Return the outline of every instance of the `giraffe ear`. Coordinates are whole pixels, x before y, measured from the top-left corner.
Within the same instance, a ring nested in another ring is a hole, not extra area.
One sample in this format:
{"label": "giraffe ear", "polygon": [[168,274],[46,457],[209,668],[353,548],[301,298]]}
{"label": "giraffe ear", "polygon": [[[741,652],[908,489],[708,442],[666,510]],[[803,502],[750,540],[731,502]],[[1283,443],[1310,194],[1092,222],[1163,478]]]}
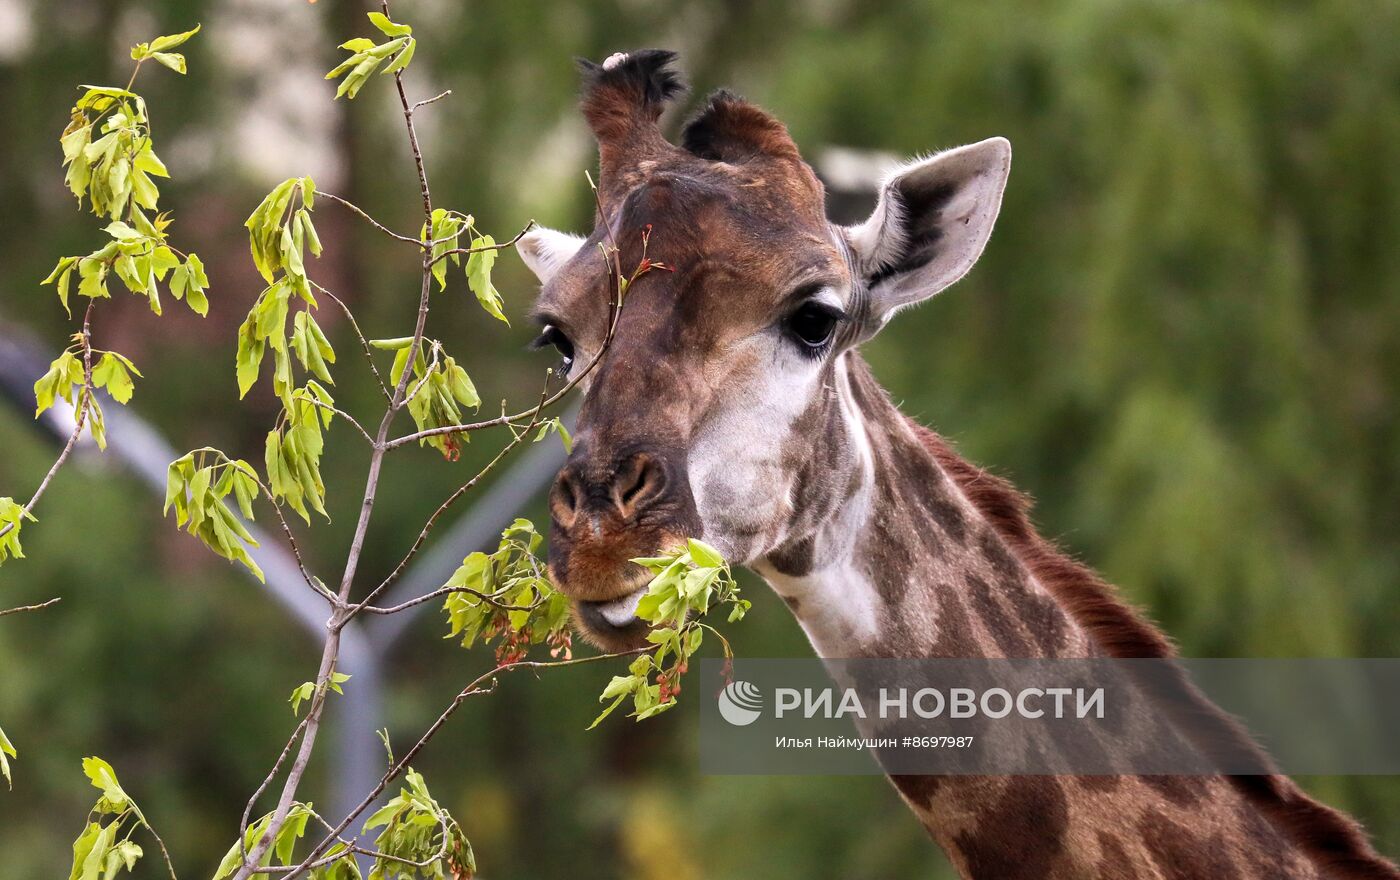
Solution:
{"label": "giraffe ear", "polygon": [[1011,149],[1008,140],[998,137],[937,153],[932,157],[904,165],[886,179],[873,214],[861,225],[846,228],[856,267],[869,286],[873,316],[881,325],[900,308],[925,300],[959,280],[978,259],[993,229],[1010,169]]}
{"label": "giraffe ear", "polygon": [[516,245],[516,249],[529,269],[535,274],[542,284],[546,283],[578,252],[585,242],[583,237],[542,227],[537,227],[524,235]]}

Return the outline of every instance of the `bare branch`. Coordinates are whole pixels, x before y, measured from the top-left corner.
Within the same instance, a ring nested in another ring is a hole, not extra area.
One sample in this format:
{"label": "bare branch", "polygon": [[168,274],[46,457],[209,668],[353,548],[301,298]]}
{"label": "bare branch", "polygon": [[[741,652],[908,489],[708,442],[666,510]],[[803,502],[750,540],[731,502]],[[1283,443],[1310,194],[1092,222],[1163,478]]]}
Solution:
{"label": "bare branch", "polygon": [[0,610],[0,617],[20,613],[36,611],[49,607],[61,601],[61,597],[56,597],[40,603]]}
{"label": "bare branch", "polygon": [[403,235],[395,232],[380,223],[365,211],[346,199],[325,191],[317,189],[316,194],[322,196],[347,208],[361,217],[381,232],[397,240],[412,244],[416,247],[422,248],[424,244],[420,239]]}
{"label": "bare branch", "polygon": [[422,107],[436,102],[451,95],[453,90],[448,89],[433,97],[415,102],[410,108],[410,112],[415,112]]}
{"label": "bare branch", "polygon": [[275,778],[306,726],[308,719],[303,719],[298,725],[275,761],[273,766],[262,782],[251,796],[246,804],[240,820],[239,838],[242,854],[246,863],[248,853],[246,839],[252,811],[254,805]]}
{"label": "bare branch", "polygon": [[362,332],[353,314],[347,305],[330,291],[321,285],[312,282],[316,289],[326,295],[341,308],[349,321],[354,332],[360,343],[364,354],[372,372],[386,400],[391,400],[392,396],[379,371],[375,362],[372,350],[367,339]]}
{"label": "bare branch", "polygon": [[348,422],[373,446],[376,441],[355,418],[344,411],[310,396],[304,396],[300,399],[340,416]]}

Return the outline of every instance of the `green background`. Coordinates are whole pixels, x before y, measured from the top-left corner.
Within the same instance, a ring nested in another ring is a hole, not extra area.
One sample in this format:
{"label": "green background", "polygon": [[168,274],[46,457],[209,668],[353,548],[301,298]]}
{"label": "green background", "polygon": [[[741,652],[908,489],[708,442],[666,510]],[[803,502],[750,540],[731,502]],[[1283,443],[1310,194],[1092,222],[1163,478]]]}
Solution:
{"label": "green background", "polygon": [[[421,37],[407,85],[420,98],[450,87],[456,94],[424,114],[424,148],[438,204],[471,212],[500,239],[534,219],[564,229],[587,225],[592,150],[575,110],[574,58],[651,45],[676,47],[697,93],[725,84],[775,110],[810,154],[827,144],[911,154],[1004,134],[1017,153],[1001,217],[987,253],[967,280],[891,325],[865,353],[904,408],[1037,497],[1041,527],[1120,586],[1194,656],[1394,656],[1400,648],[1400,335],[1400,5],[1378,2],[941,2],[685,3],[401,2],[394,9]],[[261,389],[238,405],[233,377],[234,331],[259,289],[240,223],[277,180],[306,172],[405,233],[418,228],[416,185],[387,79],[369,83],[356,103],[331,103],[335,43],[370,30],[354,3],[284,0],[131,2],[0,1],[0,326],[19,326],[58,349],[72,328],[40,280],[60,255],[90,251],[101,235],[63,189],[57,140],[79,82],[125,82],[129,44],[203,22],[185,79],[157,67],[141,73],[161,154],[174,175],[161,206],[176,211],[175,242],[205,258],[212,284],[207,320],[173,307],[158,321],[135,296],[101,304],[95,328],[101,345],[130,354],[145,373],[131,406],[181,449],[210,444],[255,460],[277,404]],[[207,876],[234,836],[239,811],[293,724],[285,694],[314,671],[318,649],[250,582],[161,519],[158,502],[121,470],[89,456],[61,473],[24,537],[29,558],[0,572],[0,607],[63,595],[60,607],[0,622],[0,720],[21,751],[13,792],[0,792],[0,845],[6,877],[59,876],[92,797],[78,765],[86,753],[110,759],[191,877]],[[947,877],[945,862],[881,778],[700,778],[694,770],[694,704],[640,726],[620,718],[586,734],[607,669],[588,667],[508,683],[465,707],[417,764],[472,838],[488,878]],[[534,284],[514,255],[503,256],[496,275],[513,327],[486,320],[460,284],[437,300],[430,328],[466,364],[486,400],[531,401],[550,356],[524,351]],[[413,254],[327,204],[316,215],[328,252],[311,274],[351,302],[370,336],[408,334],[417,288]],[[499,439],[482,434],[456,465],[425,448],[390,458],[363,567],[365,581],[389,571],[437,500],[491,453]],[[488,660],[443,641],[440,617],[425,614],[393,661],[384,723],[405,742]],[[324,465],[332,519],[303,538],[315,569],[334,572],[347,544],[367,455],[344,427],[332,432]],[[1327,778],[1305,784],[1366,821],[1383,852],[1400,856],[1400,783],[1390,778]],[[0,493],[26,498],[55,451],[22,415],[0,411]],[[754,580],[755,611],[731,635],[748,656],[802,656],[810,649],[781,603]],[[344,325],[322,310],[341,356],[337,402],[368,417],[376,399]],[[325,753],[312,768],[307,796],[325,798]]]}

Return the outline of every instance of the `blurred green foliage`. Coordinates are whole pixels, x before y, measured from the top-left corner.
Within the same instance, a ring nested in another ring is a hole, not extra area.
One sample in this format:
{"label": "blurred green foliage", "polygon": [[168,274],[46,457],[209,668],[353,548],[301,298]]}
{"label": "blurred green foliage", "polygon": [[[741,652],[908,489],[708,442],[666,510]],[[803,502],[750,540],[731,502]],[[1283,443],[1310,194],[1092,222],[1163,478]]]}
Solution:
{"label": "blurred green foliage", "polygon": [[[1017,151],[1002,217],[983,261],[965,281],[894,324],[866,350],[879,376],[912,413],[1039,498],[1039,523],[1149,609],[1191,656],[1394,655],[1400,648],[1400,424],[1395,415],[1400,349],[1400,6],[1374,2],[924,2],[452,3],[395,4],[423,43],[409,82],[423,96],[455,90],[427,113],[424,149],[438,202],[469,211],[500,240],[530,219],[581,230],[592,212],[582,172],[594,160],[574,111],[573,58],[646,45],[677,47],[698,91],[729,84],[776,111],[808,150],[839,144],[908,154],[1004,134]],[[236,326],[260,289],[239,223],[275,180],[306,172],[403,232],[418,227],[411,164],[386,93],[347,107],[319,77],[363,18],[355,3],[10,1],[31,38],[0,40],[0,100],[9,120],[0,171],[0,322],[20,322],[58,347],[70,331],[40,281],[57,256],[93,246],[88,224],[64,189],[56,141],[78,82],[117,81],[132,39],[204,22],[188,78],[154,77],[146,86],[176,182],[166,194],[211,277],[209,319],[172,314],[157,326],[139,301],[114,301],[95,332],[139,361],[147,377],[135,406],[183,449],[216,438],[231,454],[254,457],[277,403],[265,392],[239,408],[233,374]],[[13,793],[0,793],[0,846],[18,877],[59,874],[87,807],[80,757],[97,751],[112,761],[190,876],[207,874],[227,847],[244,800],[291,726],[285,694],[313,668],[313,648],[250,582],[160,520],[159,503],[127,477],[91,459],[62,473],[25,535],[27,556],[0,575],[0,605],[64,596],[62,605],[0,625],[0,716],[20,751]],[[464,827],[490,877],[947,877],[943,861],[882,779],[698,779],[693,768],[693,704],[645,725],[611,724],[585,735],[603,672],[586,667],[515,682],[465,708],[417,764]],[[485,400],[531,401],[548,356],[523,353],[532,281],[509,254],[496,269],[510,330],[467,307],[435,310],[430,333],[460,351]],[[317,213],[327,253],[311,272],[351,302],[371,336],[406,334],[417,286],[412,258],[365,225]],[[493,442],[472,442],[455,465],[428,449],[390,459],[364,565],[366,582],[390,570],[443,490],[492,452]],[[395,662],[386,722],[400,736],[414,735],[484,662],[441,645],[442,618],[425,618]],[[317,529],[309,553],[322,569],[343,556],[358,491],[363,447],[342,427],[329,434],[323,465],[332,523]],[[1362,817],[1391,856],[1400,855],[1400,787],[1391,778],[1305,780],[1322,796]],[[753,656],[802,655],[809,649],[782,605],[753,583],[754,612],[733,631],[737,651]],[[25,493],[53,456],[24,416],[0,414],[1,485]],[[298,143],[268,139],[248,115],[281,89],[295,94],[272,130],[322,132],[331,174],[301,165]],[[305,58],[316,87],[259,83],[245,57]],[[368,377],[343,368],[337,405],[364,412],[378,394]],[[327,331],[344,352],[352,340],[328,318]],[[308,797],[326,782],[314,765]]]}

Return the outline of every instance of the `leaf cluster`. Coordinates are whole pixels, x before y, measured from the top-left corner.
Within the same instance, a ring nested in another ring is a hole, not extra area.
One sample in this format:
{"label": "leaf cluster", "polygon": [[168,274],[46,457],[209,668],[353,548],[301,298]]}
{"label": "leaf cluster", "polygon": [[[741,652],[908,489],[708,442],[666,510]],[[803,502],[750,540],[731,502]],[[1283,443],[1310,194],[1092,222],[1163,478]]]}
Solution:
{"label": "leaf cluster", "polygon": [[109,279],[114,274],[129,292],[146,297],[153,313],[162,314],[159,285],[169,277],[167,288],[175,300],[184,300],[191,310],[203,317],[208,311],[207,290],[209,283],[202,261],[195,253],[182,258],[167,243],[166,229],[171,221],[168,214],[161,214],[152,219],[134,207],[129,213],[129,222],[114,220],[103,229],[111,238],[104,246],[84,256],[68,256],[61,258],[42,284],[54,284],[61,303],[67,312],[74,273],[78,276],[77,294],[91,299],[110,298]]}
{"label": "leaf cluster", "polygon": [[[273,389],[287,406],[293,385],[291,355],[295,352],[304,369],[333,384],[326,365],[335,362],[335,352],[310,311],[318,307],[306,269],[305,254],[317,256],[323,251],[310,214],[314,203],[315,185],[310,177],[289,178],[273,189],[246,221],[254,263],[269,285],[260,293],[239,331],[235,366],[241,398],[256,382],[266,348],[274,351]],[[295,319],[290,340],[285,328],[293,295],[305,306]]]}
{"label": "leaf cluster", "polygon": [[[78,277],[78,294],[92,299],[109,297],[108,278],[114,273],[130,292],[146,296],[154,313],[161,314],[158,284],[170,276],[169,291],[177,300],[182,299],[199,315],[207,314],[207,280],[201,260],[193,253],[182,258],[167,243],[166,229],[171,221],[168,214],[148,215],[157,211],[160,194],[156,178],[169,178],[169,171],[154,150],[148,109],[143,98],[128,87],[83,86],[83,93],[71,110],[70,121],[60,138],[66,182],[81,206],[85,198],[94,213],[112,220],[105,230],[111,240],[87,255],[63,257],[43,283],[53,283],[66,310],[75,271]],[[130,53],[139,65],[149,58],[184,74],[185,56],[167,51],[182,44],[199,32],[199,28],[139,44]]]}
{"label": "leaf cluster", "polygon": [[450,876],[454,880],[469,880],[476,872],[475,857],[471,846],[455,819],[432,797],[421,774],[409,767],[404,777],[404,785],[398,794],[364,822],[363,833],[379,829],[375,842],[376,856],[368,880],[441,880]]}
{"label": "leaf cluster", "polygon": [[448,580],[446,586],[459,590],[448,595],[443,607],[448,619],[449,631],[446,638],[459,640],[463,647],[470,648],[479,640],[499,639],[498,660],[503,663],[522,660],[531,645],[548,642],[558,655],[568,651],[568,601],[549,582],[537,554],[543,538],[529,520],[518,517],[503,533],[497,550],[489,554],[478,551],[468,555]]}
{"label": "leaf cluster", "polygon": [[225,500],[232,494],[243,516],[251,521],[254,517],[252,501],[259,493],[260,485],[255,471],[246,461],[230,459],[218,450],[206,449],[191,452],[171,463],[168,469],[164,513],[174,509],[177,523],[223,558],[243,564],[260,580],[264,579],[262,571],[247,552],[247,548],[259,546],[241,521],[226,505]]}
{"label": "leaf cluster", "polygon": [[[729,622],[741,620],[752,604],[741,597],[729,567],[717,550],[699,539],[689,539],[686,544],[667,554],[630,560],[654,573],[635,614],[652,626],[647,638],[657,648],[634,659],[626,676],[614,676],[600,696],[600,702],[611,701],[590,727],[594,727],[631,697],[634,717],[639,721],[673,708],[680,689],[679,679],[688,670],[688,661],[702,643],[705,630],[716,631],[698,620],[719,605],[730,605]],[[721,636],[727,657],[730,653],[728,645]]]}
{"label": "leaf cluster", "polygon": [[387,75],[400,72],[410,63],[416,48],[416,41],[411,35],[411,26],[396,23],[380,12],[368,12],[368,18],[389,39],[382,43],[376,43],[368,38],[355,38],[344,43],[339,47],[352,53],[342,63],[326,74],[325,79],[343,78],[336,92],[336,97],[346,96],[353,100],[368,79],[388,61],[381,73]]}
{"label": "leaf cluster", "polygon": [[265,441],[264,460],[270,491],[274,499],[284,501],[306,521],[311,522],[308,506],[329,520],[324,504],[326,492],[320,471],[320,462],[324,447],[323,430],[329,428],[334,416],[333,399],[327,390],[314,380],[308,380],[304,386],[295,390],[278,426],[269,431]]}
{"label": "leaf cluster", "polygon": [[90,812],[84,830],[74,842],[70,880],[111,880],[124,869],[130,873],[143,855],[143,849],[130,838],[139,827],[153,832],[139,808],[121,786],[111,765],[97,756],[83,759],[83,769],[90,783],[102,793]]}
{"label": "leaf cluster", "polygon": [[[430,355],[425,356],[422,344],[415,349],[413,337],[373,340],[370,344],[376,348],[396,352],[390,372],[390,382],[397,387],[412,360],[413,375],[408,387],[406,406],[419,431],[462,424],[461,407],[478,408],[480,399],[474,384],[465,370],[450,356],[445,355],[441,343],[435,340],[425,341]],[[437,449],[449,460],[455,460],[460,453],[460,444],[470,439],[466,433],[434,435],[420,439],[420,445],[427,445]]]}
{"label": "leaf cluster", "polygon": [[[258,861],[258,867],[269,867],[275,857],[281,866],[286,867],[299,863],[295,853],[297,842],[304,837],[308,823],[313,818],[318,818],[311,803],[294,802],[289,809],[284,823],[280,826],[272,843]],[[234,876],[243,863],[245,852],[251,852],[268,829],[275,814],[269,813],[249,825],[242,841],[234,843],[221,861],[212,880],[222,880]],[[338,843],[325,853],[330,862],[311,869],[307,874],[312,880],[360,880],[361,874],[352,854],[344,844]]]}
{"label": "leaf cluster", "polygon": [[[10,558],[24,558],[19,537],[23,520],[36,521],[35,517],[21,505],[9,497],[0,497],[0,537],[0,564]],[[4,758],[0,755],[0,767],[9,780],[8,766],[4,764]],[[8,743],[0,743],[0,750]]]}
{"label": "leaf cluster", "polygon": [[[294,715],[299,714],[299,706],[303,701],[311,699],[315,695],[317,684],[313,681],[306,681],[294,688],[289,699]],[[326,683],[326,688],[338,694],[343,694],[342,684],[352,678],[350,674],[333,671]]]}

